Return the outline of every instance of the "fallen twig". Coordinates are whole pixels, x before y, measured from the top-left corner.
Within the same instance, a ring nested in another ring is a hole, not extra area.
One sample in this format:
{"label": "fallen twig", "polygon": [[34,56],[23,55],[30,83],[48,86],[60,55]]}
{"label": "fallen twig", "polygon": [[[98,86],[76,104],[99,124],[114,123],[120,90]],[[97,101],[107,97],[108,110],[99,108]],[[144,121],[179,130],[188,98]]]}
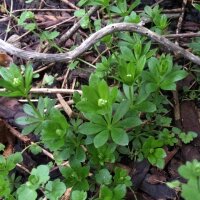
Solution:
{"label": "fallen twig", "polygon": [[[75,92],[79,92],[77,93],[82,94],[82,91],[80,90],[71,89],[67,89],[51,88],[32,88],[30,91],[30,93],[42,93],[55,94],[59,93],[72,94]],[[4,92],[6,90],[4,89],[0,89],[0,92]]]}
{"label": "fallen twig", "polygon": [[10,44],[2,40],[0,40],[0,49],[5,51],[8,53],[24,59],[29,60],[31,59],[36,60],[50,62],[68,62],[78,57],[86,51],[96,43],[102,38],[107,35],[115,32],[124,31],[134,32],[139,33],[146,36],[164,46],[168,48],[169,51],[175,52],[179,55],[186,58],[194,63],[200,65],[200,58],[192,53],[177,45],[172,42],[164,37],[159,35],[144,27],[136,24],[128,23],[123,23],[117,23],[109,25],[105,27],[94,33],[88,38],[79,46],[73,50],[65,53],[53,54],[42,53],[32,52],[24,50],[17,48]]}

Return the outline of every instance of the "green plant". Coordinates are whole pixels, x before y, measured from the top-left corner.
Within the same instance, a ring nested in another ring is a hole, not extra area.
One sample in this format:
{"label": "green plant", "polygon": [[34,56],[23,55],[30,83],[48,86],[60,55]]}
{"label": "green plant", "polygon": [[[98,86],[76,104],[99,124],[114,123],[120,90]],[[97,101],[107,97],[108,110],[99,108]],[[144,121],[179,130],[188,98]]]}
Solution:
{"label": "green plant", "polygon": [[200,162],[196,160],[190,161],[192,162],[187,161],[185,165],[181,165],[178,170],[179,174],[188,182],[184,183],[181,183],[181,182],[177,180],[172,182],[167,183],[168,186],[172,188],[179,188],[177,189],[181,190],[181,196],[186,200],[190,200],[199,199],[200,197],[200,190],[199,186],[200,180]]}
{"label": "green plant", "polygon": [[[186,143],[190,142],[196,136],[195,132],[186,134],[181,131],[172,128],[172,122],[165,105],[169,103],[165,91],[176,90],[176,82],[186,77],[188,73],[179,66],[173,64],[173,60],[170,55],[156,54],[157,49],[151,49],[151,41],[138,34],[116,33],[105,37],[100,41],[105,43],[108,50],[96,65],[96,69],[91,75],[88,84],[82,86],[82,95],[75,93],[73,97],[74,103],[73,108],[75,112],[71,119],[66,116],[59,110],[55,108],[56,101],[47,97],[39,97],[37,104],[31,101],[32,95],[30,91],[33,79],[33,70],[30,64],[22,70],[13,64],[8,68],[0,68],[0,86],[5,88],[5,92],[0,93],[1,96],[22,97],[29,102],[23,105],[23,109],[26,115],[18,118],[16,122],[24,126],[22,134],[35,133],[39,141],[24,148],[23,152],[28,149],[35,155],[42,151],[41,147],[46,148],[53,154],[54,160],[53,164],[57,165],[62,175],[62,179],[50,180],[50,164],[40,165],[32,169],[28,178],[22,179],[20,183],[18,177],[8,178],[9,173],[21,159],[16,159],[10,168],[6,169],[4,165],[10,158],[0,157],[4,171],[5,176],[0,174],[2,181],[0,193],[2,198],[9,199],[15,198],[19,199],[26,199],[28,193],[31,200],[44,197],[51,200],[60,198],[67,188],[71,188],[71,200],[77,200],[94,199],[98,200],[113,199],[120,200],[125,198],[127,188],[131,189],[132,183],[127,171],[114,165],[120,162],[125,154],[131,159],[138,160],[146,159],[153,165],[159,168],[164,168],[164,159],[166,155],[164,148],[176,145],[179,139]],[[129,3],[124,0],[111,1],[107,0],[82,0],[77,4],[84,7],[74,12],[74,16],[80,18],[81,27],[98,30],[103,24],[101,18],[93,25],[90,21],[86,10],[88,5],[97,5],[102,7],[102,13],[110,17],[109,23],[114,20],[113,15],[120,15],[120,20],[132,23],[140,23],[141,15],[136,14],[133,10],[140,2],[139,0]],[[37,35],[41,43],[47,41],[52,45],[56,46],[53,40],[59,36],[59,32],[41,31],[35,20],[33,12],[24,11],[19,18],[17,24]],[[154,24],[154,28],[161,33],[165,32],[168,24],[166,16],[161,14],[161,9],[157,6],[153,8],[146,7],[145,12]],[[71,70],[81,63],[81,59],[77,61],[72,61],[69,66]],[[48,84],[53,81],[53,77],[49,76],[45,79]],[[68,165],[62,165],[64,161],[68,161]],[[10,155],[15,157],[18,153]],[[18,184],[17,188],[14,182]]]}
{"label": "green plant", "polygon": [[149,137],[144,143],[142,147],[142,151],[145,158],[147,158],[149,162],[153,165],[155,165],[160,168],[163,168],[164,166],[164,159],[166,156],[165,150],[161,147],[163,147],[163,142],[160,140],[156,140],[152,137]]}
{"label": "green plant", "polygon": [[74,17],[75,16],[82,19],[80,19],[80,24],[83,29],[84,27],[84,29],[89,27],[90,19],[88,15],[86,13],[85,9],[78,9],[80,10],[76,10],[74,13]]}
{"label": "green plant", "polygon": [[3,79],[0,80],[0,86],[5,88],[6,90],[0,94],[1,96],[14,97],[26,97],[27,99],[31,87],[33,75],[33,70],[31,65],[28,65],[25,70],[24,75],[23,77],[23,75],[19,69],[15,64],[13,64],[8,68],[1,67],[0,70],[0,75],[1,75]]}
{"label": "green plant", "polygon": [[99,194],[99,198],[95,199],[98,200],[109,199],[113,199],[120,200],[124,198],[126,194],[126,187],[130,187],[132,185],[130,176],[128,176],[127,171],[116,167],[114,171],[115,173],[115,175],[113,177],[107,169],[101,169],[95,177],[97,182],[97,183],[101,185]]}
{"label": "green plant", "polygon": [[147,72],[148,71],[143,72],[143,78],[146,83],[148,83],[148,86],[151,91],[155,91],[159,89],[168,90],[175,90],[176,86],[175,82],[176,82],[186,77],[187,73],[184,71],[180,70],[180,67],[176,66],[173,66],[172,57],[169,55],[160,55],[162,56],[158,59],[154,57],[150,58],[148,63],[149,71]]}
{"label": "green plant", "polygon": [[[0,197],[6,199],[14,199],[14,190],[16,185],[15,184],[16,180],[17,182],[20,180],[17,176],[15,180],[15,176],[10,176],[10,172],[16,167],[16,164],[22,162],[22,157],[21,153],[17,152],[17,153],[12,154],[6,158],[2,155],[0,155]],[[4,145],[1,144],[0,147],[0,151],[4,150]]]}
{"label": "green plant", "polygon": [[53,181],[48,181],[50,177],[49,176],[49,169],[47,165],[41,165],[36,168],[32,169],[30,176],[28,177],[28,181],[24,184],[21,185],[17,190],[17,198],[20,200],[24,199],[27,197],[27,193],[29,195],[29,199],[32,200],[33,200],[37,199],[37,195],[38,197],[36,190],[43,186],[44,190],[44,193],[47,198],[51,200],[56,200],[60,197],[62,196],[66,189],[65,185],[57,179]]}
{"label": "green plant", "polygon": [[[22,27],[26,30],[32,32],[40,38],[40,42],[48,41],[48,42],[51,46],[57,48],[60,52],[60,48],[55,44],[54,40],[59,34],[59,32],[57,31],[42,31],[38,26],[36,22],[34,13],[30,11],[23,11],[20,16],[18,20],[17,18],[18,24],[18,25]],[[39,34],[38,32],[39,30]]]}
{"label": "green plant", "polygon": [[165,14],[161,14],[162,10],[162,8],[161,10],[157,4],[156,6],[152,8],[149,6],[145,6],[145,9],[144,7],[145,14],[144,15],[151,19],[151,20],[154,24],[155,26],[151,28],[154,30],[154,31],[161,34],[164,33],[169,24],[167,16]]}

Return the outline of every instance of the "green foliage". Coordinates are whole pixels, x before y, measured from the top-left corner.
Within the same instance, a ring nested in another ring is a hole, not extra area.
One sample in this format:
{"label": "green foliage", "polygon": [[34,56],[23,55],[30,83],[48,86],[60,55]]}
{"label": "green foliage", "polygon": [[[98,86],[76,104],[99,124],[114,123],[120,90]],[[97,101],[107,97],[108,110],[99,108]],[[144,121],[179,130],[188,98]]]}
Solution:
{"label": "green foliage", "polygon": [[130,105],[129,101],[124,101],[119,104],[118,105],[113,117],[111,112],[106,115],[103,116],[94,114],[88,115],[85,116],[90,120],[90,122],[86,122],[79,127],[79,132],[88,136],[89,136],[93,137],[94,145],[97,149],[98,148],[102,146],[108,141],[111,139],[115,143],[123,146],[128,144],[129,140],[128,136],[125,130],[125,128],[129,128],[135,126],[140,125],[141,123],[140,119],[134,114],[130,115],[129,117],[125,117],[125,116],[129,109]]}
{"label": "green foliage", "polygon": [[43,122],[49,119],[50,113],[52,109],[55,104],[55,100],[52,100],[46,97],[47,98],[44,98],[40,97],[38,103],[37,107],[36,109],[33,105],[27,104],[24,105],[23,110],[28,115],[24,117],[20,117],[16,119],[16,123],[23,125],[26,125],[23,130],[22,133],[24,134],[28,134],[32,132],[36,133],[34,134],[39,134],[41,131],[43,127]]}
{"label": "green foliage", "polygon": [[29,149],[31,152],[32,153],[35,155],[36,155],[42,152],[42,148],[36,144],[31,144],[29,148]]}
{"label": "green foliage", "polygon": [[192,141],[194,141],[192,140],[198,136],[198,135],[197,133],[192,131],[188,131],[187,133],[183,132],[179,129],[174,127],[172,130],[179,138],[184,144],[187,144],[191,142]]}
{"label": "green foliage", "polygon": [[91,145],[92,146],[88,146],[88,150],[91,155],[91,159],[90,161],[92,165],[95,165],[100,166],[98,165],[104,166],[106,162],[107,163],[114,163],[116,160],[116,145],[113,143],[109,144],[106,144],[98,148],[95,148],[95,147]]}
{"label": "green foliage", "polygon": [[167,16],[165,14],[161,14],[162,10],[160,9],[158,5],[156,5],[156,6],[152,8],[149,6],[145,6],[144,10],[145,12],[145,16],[149,17],[154,24],[155,26],[151,28],[154,30],[154,31],[161,34],[164,33],[164,32],[168,26],[169,23],[168,20]]}
{"label": "green foliage", "polygon": [[[16,167],[16,164],[22,162],[22,157],[21,153],[17,153],[19,152],[12,154],[6,158],[4,156],[0,155],[0,191],[0,197],[6,199],[12,199],[14,198],[12,193],[13,193],[15,186],[15,182],[17,181],[13,180],[16,178],[12,176],[11,177],[9,173]],[[19,178],[16,179],[17,180],[19,180]]]}
{"label": "green foliage", "polygon": [[99,80],[98,82],[98,79],[93,81],[91,79],[89,86],[83,86],[82,88],[83,94],[81,98],[81,101],[76,104],[77,108],[83,112],[89,112],[93,113],[104,114],[109,112],[116,98],[117,94],[117,88],[115,87],[114,86],[111,90],[105,81],[103,80]]}
{"label": "green foliage", "polygon": [[183,132],[182,133],[181,132],[179,136],[183,143],[187,144],[191,142],[192,140],[193,142],[193,139],[197,137],[197,133],[191,131],[190,130],[187,134]]}
{"label": "green foliage", "polygon": [[118,167],[116,167],[114,171],[115,173],[113,177],[111,176],[110,172],[106,169],[101,169],[95,177],[98,184],[101,185],[99,193],[99,198],[95,199],[97,200],[110,199],[115,199],[120,200],[124,198],[126,194],[126,187],[130,187],[132,185],[131,181],[131,177],[129,176],[128,175],[127,171]]}
{"label": "green foliage", "polygon": [[162,169],[164,166],[164,159],[166,156],[165,150],[161,147],[163,147],[163,142],[160,140],[156,140],[152,137],[149,137],[144,143],[142,147],[142,151],[144,155],[144,157],[148,159],[149,162],[153,165],[157,166],[157,167]]}
{"label": "green foliage", "polygon": [[173,146],[178,143],[178,139],[176,137],[175,133],[171,132],[167,129],[165,129],[167,128],[163,129],[163,131],[159,133],[159,139],[162,140],[165,145],[168,145]]}
{"label": "green foliage", "polygon": [[83,191],[74,190],[73,192],[72,190],[71,196],[71,200],[86,200],[87,196],[87,193]]}
{"label": "green foliage", "polygon": [[[33,12],[29,11],[26,11],[22,12],[18,20],[18,25],[25,27],[23,28],[29,31],[32,31],[36,29],[37,27],[36,23],[35,22],[35,16]],[[28,20],[32,21],[29,23],[26,21]]]}
{"label": "green foliage", "polygon": [[41,138],[44,143],[46,147],[51,149],[54,151],[59,149],[64,145],[66,136],[67,135],[68,127],[69,127],[65,117],[60,113],[60,111],[54,108],[53,107],[50,111],[48,120],[44,121],[42,124]]}
{"label": "green foliage", "polygon": [[36,168],[32,169],[32,170],[27,182],[26,183],[21,185],[17,190],[17,199],[22,200],[22,199],[26,199],[28,194],[28,196],[30,200],[34,200],[37,199],[37,194],[36,190],[40,188],[41,186],[45,186],[44,191],[44,193],[48,199],[52,200],[56,200],[60,198],[62,196],[66,189],[65,185],[57,179],[53,181],[48,181],[50,177],[49,176],[49,167],[46,165],[41,165]]}
{"label": "green foliage", "polygon": [[41,41],[49,41],[54,40],[58,35],[59,37],[59,32],[57,31],[51,31],[53,32],[47,31],[43,31],[40,36]]}
{"label": "green foliage", "polygon": [[86,9],[78,9],[80,10],[76,10],[74,13],[74,17],[75,16],[79,18],[81,18],[80,21],[80,23],[81,27],[85,29],[89,27],[90,21],[90,19],[85,10]]}
{"label": "green foliage", "polygon": [[67,188],[68,188],[72,187],[73,191],[76,190],[80,190],[87,191],[89,190],[89,186],[87,178],[89,175],[89,167],[87,166],[81,166],[81,164],[76,162],[72,163],[70,163],[70,167],[63,167],[60,169],[62,174],[65,179],[65,183]]}
{"label": "green foliage", "polygon": [[155,91],[159,89],[166,90],[175,90],[176,88],[176,82],[186,77],[187,75],[187,73],[176,66],[173,66],[172,58],[170,55],[166,55],[166,56],[162,54],[160,58],[158,59],[154,57],[153,56],[150,60],[149,58],[148,65],[149,71],[147,71],[143,72],[143,78],[146,83],[148,83],[148,86],[151,91]]}
{"label": "green foliage", "polygon": [[193,39],[191,43],[189,43],[189,47],[192,48],[192,51],[197,54],[200,55],[200,37],[197,37]]}
{"label": "green foliage", "polygon": [[[128,188],[132,186],[131,178],[126,170],[116,167],[112,170],[108,167],[112,163],[120,162],[123,155],[128,155],[130,159],[141,160],[145,158],[153,165],[159,168],[164,168],[164,159],[166,155],[163,147],[176,145],[180,138],[185,144],[193,140],[197,134],[190,132],[184,133],[180,130],[165,127],[171,127],[172,119],[167,115],[168,111],[166,107],[168,97],[160,95],[161,90],[176,90],[176,82],[186,77],[187,73],[178,66],[173,64],[171,55],[156,55],[156,49],[151,49],[151,42],[147,38],[135,33],[117,33],[104,37],[95,47],[98,52],[98,45],[103,42],[108,50],[99,60],[94,71],[90,76],[89,84],[82,86],[82,95],[75,93],[73,98],[74,102],[75,115],[70,120],[60,111],[54,107],[56,101],[49,98],[39,97],[38,103],[34,104],[30,101],[32,97],[30,93],[33,75],[33,68],[29,65],[22,73],[16,65],[12,65],[8,68],[0,68],[0,86],[6,88],[5,92],[0,93],[1,96],[23,97],[29,101],[23,108],[26,115],[17,119],[16,122],[24,126],[22,133],[27,134],[34,133],[40,139],[38,143],[30,145],[23,150],[29,149],[34,155],[42,152],[41,145],[52,153],[62,175],[62,179],[50,180],[50,168],[54,164],[41,165],[32,169],[30,176],[20,184],[20,177],[10,176],[11,171],[21,159],[17,157],[19,153],[14,154],[6,158],[0,156],[0,170],[2,166],[0,177],[0,197],[7,199],[28,199],[33,200],[38,199],[41,195],[50,200],[60,199],[67,188],[72,188],[71,200],[85,200],[89,198],[98,200],[113,199],[120,200],[124,199]],[[114,1],[106,0],[82,0],[78,2],[78,6],[85,6],[74,12],[74,16],[80,19],[81,28],[90,28],[90,31],[99,30],[104,24],[100,18],[93,24],[87,13],[87,5],[99,5],[102,9],[102,13],[109,16],[109,23],[115,20],[113,16],[120,16],[120,20],[131,23],[139,23],[143,14],[139,15],[132,10],[139,5],[140,0],[133,1],[119,0]],[[61,50],[53,41],[60,33],[56,31],[42,31],[36,23],[34,13],[25,10],[18,19],[18,25],[38,36],[41,44],[46,41],[61,52]],[[145,15],[150,18],[153,24],[152,29],[160,33],[164,33],[168,25],[168,20],[166,16],[161,14],[161,10],[157,5],[153,8],[146,6]],[[55,77],[49,75],[43,78],[45,84],[51,85]],[[81,61],[71,61],[68,66],[72,71]],[[4,146],[0,144],[0,151],[4,151]],[[62,165],[67,160],[69,165]]]}
{"label": "green foliage", "polygon": [[185,183],[181,183],[181,182],[177,180],[172,182],[173,183],[167,183],[168,186],[172,188],[180,188],[181,192],[181,196],[186,200],[188,200],[199,199],[200,197],[199,180],[200,182],[200,162],[196,160],[190,161],[192,162],[187,161],[185,165],[181,165],[178,170],[179,174],[188,181]]}
{"label": "green foliage", "polygon": [[137,7],[140,3],[142,1],[138,0],[134,1],[130,6],[127,5],[127,1],[125,0],[117,0],[116,3],[116,5],[111,5],[109,9],[111,9],[109,10],[123,17],[125,17],[131,13],[131,11]]}
{"label": "green foliage", "polygon": [[199,11],[200,11],[200,4],[195,3],[191,4]]}
{"label": "green foliage", "polygon": [[0,68],[0,74],[2,78],[0,81],[0,86],[5,88],[6,89],[4,92],[0,92],[0,96],[15,97],[27,97],[29,92],[31,88],[32,81],[33,75],[33,70],[31,65],[28,65],[25,70],[24,75],[23,75],[18,67],[14,64],[13,64],[8,68]]}
{"label": "green foliage", "polygon": [[48,182],[45,187],[45,193],[46,197],[50,200],[57,200],[63,195],[66,190],[66,188],[65,184],[58,179],[57,179],[53,181],[48,181]]}

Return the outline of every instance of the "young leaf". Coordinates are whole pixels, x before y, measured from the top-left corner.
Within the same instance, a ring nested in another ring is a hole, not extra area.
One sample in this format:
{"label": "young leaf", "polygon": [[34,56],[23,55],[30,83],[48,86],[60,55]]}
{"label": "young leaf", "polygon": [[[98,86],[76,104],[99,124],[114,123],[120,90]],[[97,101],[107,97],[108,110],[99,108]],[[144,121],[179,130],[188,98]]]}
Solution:
{"label": "young leaf", "polygon": [[119,128],[112,128],[111,131],[111,135],[112,139],[115,143],[123,146],[128,145],[129,139],[127,134],[123,129]]}

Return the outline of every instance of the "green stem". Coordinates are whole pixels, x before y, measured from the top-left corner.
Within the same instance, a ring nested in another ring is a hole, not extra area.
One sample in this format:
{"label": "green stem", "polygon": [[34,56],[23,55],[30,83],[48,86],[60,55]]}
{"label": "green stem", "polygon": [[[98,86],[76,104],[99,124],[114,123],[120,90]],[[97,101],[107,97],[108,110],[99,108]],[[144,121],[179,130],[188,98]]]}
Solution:
{"label": "green stem", "polygon": [[132,90],[132,86],[129,86],[129,93],[131,102],[133,102],[133,97]]}
{"label": "green stem", "polygon": [[135,200],[137,200],[137,197],[134,191],[130,186],[129,188],[133,194]]}

